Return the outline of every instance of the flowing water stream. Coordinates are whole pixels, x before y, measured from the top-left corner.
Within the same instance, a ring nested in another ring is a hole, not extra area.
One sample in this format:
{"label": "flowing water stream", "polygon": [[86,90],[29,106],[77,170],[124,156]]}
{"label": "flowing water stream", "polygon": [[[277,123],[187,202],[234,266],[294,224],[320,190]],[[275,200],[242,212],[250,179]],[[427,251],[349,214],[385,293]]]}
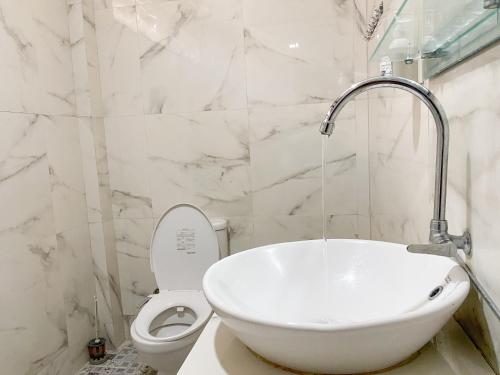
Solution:
{"label": "flowing water stream", "polygon": [[330,138],[325,134],[322,138],[322,171],[321,178],[322,194],[321,198],[322,202],[322,220],[323,254],[324,280],[325,285],[324,286],[325,290],[324,303],[323,320],[325,324],[328,324],[330,320],[329,318],[330,314],[330,297],[329,276],[328,253],[327,230],[327,218],[325,197],[326,183],[326,164],[328,140]]}
{"label": "flowing water stream", "polygon": [[326,181],[325,183],[326,177],[325,178],[326,170],[326,162],[328,142],[328,135],[323,135],[322,138],[322,173],[321,178],[322,194],[321,198],[322,202],[322,235],[324,243],[324,249],[326,252],[327,242],[327,236],[326,229],[327,223],[326,218],[325,195],[325,187]]}

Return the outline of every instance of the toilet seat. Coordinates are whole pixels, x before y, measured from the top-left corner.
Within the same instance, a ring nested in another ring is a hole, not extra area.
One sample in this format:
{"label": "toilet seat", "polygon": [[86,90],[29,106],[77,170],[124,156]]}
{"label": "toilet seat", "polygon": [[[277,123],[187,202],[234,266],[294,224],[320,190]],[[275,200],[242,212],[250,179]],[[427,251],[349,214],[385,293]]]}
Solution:
{"label": "toilet seat", "polygon": [[[219,259],[219,247],[216,233],[210,221],[200,209],[188,204],[179,204],[166,211],[159,220],[154,230],[151,241],[150,254],[151,267],[155,277],[160,293],[156,294],[143,306],[135,320],[133,326],[137,337],[152,345],[179,341],[198,332],[206,323],[212,314],[212,310],[201,289],[202,278],[207,269]],[[187,326],[189,327],[179,332],[174,327]],[[163,337],[155,336],[152,331],[160,333]]]}
{"label": "toilet seat", "polygon": [[[219,234],[224,241],[221,228],[226,235],[224,251],[227,255],[227,241],[226,222],[217,222],[213,224],[201,210],[189,204],[179,204],[166,211],[161,217],[155,226],[151,240],[150,253],[151,270],[153,271],[159,293],[154,295],[140,310],[130,328],[131,338],[141,360],[162,373],[173,374],[177,372],[212,315],[212,309],[202,292],[202,278],[209,267],[220,259]],[[215,233],[218,228],[222,233]]]}
{"label": "toilet seat", "polygon": [[[171,342],[179,340],[197,332],[200,328],[204,327],[205,323],[211,318],[212,310],[205,298],[202,291],[162,291],[158,294],[154,295],[150,301],[142,308],[134,322],[135,331],[139,337],[150,342],[160,343],[165,342]],[[185,330],[177,334],[167,337],[159,337],[153,336],[150,332],[150,328],[152,323],[159,315],[167,310],[176,307],[182,307],[191,309],[196,315],[195,321]]]}

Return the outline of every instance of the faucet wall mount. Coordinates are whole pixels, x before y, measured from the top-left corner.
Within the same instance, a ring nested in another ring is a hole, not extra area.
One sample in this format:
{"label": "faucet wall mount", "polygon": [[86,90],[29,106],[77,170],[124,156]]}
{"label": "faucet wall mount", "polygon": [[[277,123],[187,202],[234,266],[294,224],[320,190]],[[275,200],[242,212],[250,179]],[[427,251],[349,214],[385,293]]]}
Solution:
{"label": "faucet wall mount", "polygon": [[409,245],[407,249],[411,252],[426,253],[451,257],[456,256],[457,249],[462,249],[467,255],[471,255],[472,249],[471,235],[467,230],[461,235],[449,235],[448,230],[448,224],[445,217],[446,203],[449,136],[449,128],[446,115],[439,101],[428,89],[416,82],[405,78],[389,76],[381,76],[367,79],[353,85],[334,101],[319,129],[322,134],[330,136],[334,129],[335,120],[341,110],[348,102],[358,95],[371,89],[388,87],[401,89],[410,93],[419,98],[427,107],[433,116],[437,130],[436,149],[435,176],[434,206],[433,217],[430,223],[430,233],[429,237],[430,245]]}

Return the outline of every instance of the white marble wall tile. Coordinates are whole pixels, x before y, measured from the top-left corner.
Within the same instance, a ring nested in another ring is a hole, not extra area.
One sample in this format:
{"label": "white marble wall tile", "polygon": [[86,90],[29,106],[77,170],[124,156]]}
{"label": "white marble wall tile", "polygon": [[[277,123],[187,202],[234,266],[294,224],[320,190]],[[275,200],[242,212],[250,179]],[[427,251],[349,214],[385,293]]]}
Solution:
{"label": "white marble wall tile", "polygon": [[253,220],[251,216],[243,216],[239,217],[227,217],[226,219],[228,222],[229,244],[230,255],[244,250],[249,249],[253,247],[253,239],[254,229]]}
{"label": "white marble wall tile", "polygon": [[35,27],[35,37],[33,43],[36,49],[37,65],[40,92],[39,105],[42,113],[55,114],[75,114],[74,87],[70,39],[67,16],[68,12],[66,0],[32,0],[31,5]]}
{"label": "white marble wall tile", "polygon": [[111,8],[124,7],[131,6],[135,5],[136,1],[137,0],[81,0],[84,1],[93,2],[96,9],[102,10],[103,9]]}
{"label": "white marble wall tile", "polygon": [[53,215],[50,197],[50,184],[48,172],[48,164],[45,143],[45,125],[42,117],[37,115],[14,114],[8,113],[0,113],[0,121],[2,129],[2,135],[0,143],[1,172],[0,185],[2,201],[2,210],[9,215],[0,215],[0,227],[6,230],[10,228],[22,230],[25,225],[43,238],[54,234]]}
{"label": "white marble wall tile", "polygon": [[166,209],[180,202],[189,202],[198,206],[211,216],[245,216],[251,212],[247,111],[231,111],[223,112],[215,111],[180,115],[164,115],[146,116],[146,126],[148,138],[148,153],[154,216],[159,217]]}
{"label": "white marble wall tile", "polygon": [[[498,215],[500,207],[500,195],[498,187],[500,180],[500,132],[498,126],[500,115],[498,107],[500,96],[496,83],[500,77],[500,47],[495,46],[482,54],[431,80],[430,87],[433,92],[441,101],[448,115],[450,126],[449,184],[447,211],[450,224],[450,232],[459,233],[466,227],[471,231],[474,245],[473,255],[468,261],[472,269],[496,302],[500,305],[500,279],[498,269],[500,255],[498,243],[500,239],[498,228],[500,221]],[[479,325],[483,333],[470,332],[496,370],[500,367],[499,361],[500,345],[497,334],[500,330],[500,324],[485,307],[480,304],[463,316],[468,330],[476,330]]]}
{"label": "white marble wall tile", "polygon": [[[368,19],[367,14],[367,0],[354,0],[352,6],[353,16],[353,42],[354,64],[354,80],[357,82],[363,79],[367,78],[368,70],[368,44],[365,38],[365,31],[366,33]],[[371,12],[369,14],[371,17]]]}
{"label": "white marble wall tile", "polygon": [[51,181],[56,230],[59,233],[74,228],[81,227],[87,224],[87,211],[85,195],[85,187],[83,179],[82,161],[80,147],[78,119],[74,117],[57,116],[43,117],[47,131],[46,136],[49,170]]}
{"label": "white marble wall tile", "polygon": [[109,183],[109,174],[105,141],[104,123],[103,119],[97,118],[79,117],[78,121],[82,159],[82,165],[85,188],[85,192],[88,215],[88,222],[97,222],[110,220],[112,218],[111,201],[111,195]]}
{"label": "white marble wall tile", "polygon": [[[144,122],[144,116],[128,116],[124,117],[110,117],[105,119],[108,162],[110,174],[110,185],[112,197],[113,215],[117,218],[138,218],[153,217],[149,181],[147,173],[146,134]],[[161,194],[165,193],[164,186]],[[166,140],[167,136],[160,139]],[[165,147],[166,143],[161,146]]]}
{"label": "white marble wall tile", "polygon": [[105,114],[112,115],[130,115],[142,113],[142,106],[140,86],[140,72],[136,14],[136,6],[128,6],[96,11],[96,23],[97,43],[99,51],[99,61],[103,104]]}
{"label": "white marble wall tile", "polygon": [[91,222],[97,222],[102,220],[102,214],[100,196],[99,180],[97,168],[97,162],[95,150],[95,143],[92,125],[92,119],[87,117],[78,118],[78,124],[82,161],[82,171],[85,188],[85,192],[88,221]]}
{"label": "white marble wall tile", "polygon": [[25,112],[51,114],[74,114],[74,100],[71,53],[67,20],[67,6],[65,0],[47,1],[26,0],[21,2],[14,2],[4,1],[0,4],[2,16],[0,23],[0,38],[3,48],[2,61],[0,65],[0,77],[3,83],[0,92],[0,109],[15,112]]}
{"label": "white marble wall tile", "polygon": [[[355,100],[356,142],[357,151],[356,170],[357,211],[358,213],[358,231],[360,238],[371,239],[370,213],[370,132],[369,123],[370,119],[368,93],[358,95]],[[372,15],[367,10],[367,0],[353,0],[353,33],[354,79],[356,82],[368,78],[368,65],[367,42],[364,35],[367,27],[367,14]]]}
{"label": "white marble wall tile", "polygon": [[[169,36],[168,28],[163,28],[159,26],[172,26],[172,22],[161,22],[164,21],[171,21],[173,18],[166,15],[169,14],[175,18],[179,18],[179,12],[183,15],[192,20],[216,20],[220,21],[240,19],[242,14],[241,0],[136,0],[137,6],[143,6],[144,14],[147,18],[139,21],[140,22],[149,20],[148,24],[152,26],[151,22],[153,18],[157,17],[156,27],[158,30],[156,35],[161,36],[159,39],[155,38],[154,40],[158,41]],[[167,16],[166,18],[160,16]]]}
{"label": "white marble wall tile", "polygon": [[93,138],[95,147],[96,165],[99,184],[99,194],[101,214],[103,221],[108,221],[113,218],[112,203],[112,194],[110,184],[108,154],[106,140],[105,123],[103,118],[92,118],[92,124]]}
{"label": "white marble wall tile", "polygon": [[357,238],[362,239],[371,239],[371,219],[369,215],[359,214],[357,217]]}
{"label": "white marble wall tile", "polygon": [[156,288],[156,282],[150,266],[150,254],[149,249],[153,228],[153,219],[115,219],[114,224],[116,239],[116,247],[120,277],[121,294],[123,310],[124,315],[137,315],[139,308],[142,304],[147,296],[151,294]]}
{"label": "white marble wall tile", "polygon": [[[428,112],[413,95],[400,90],[395,92],[391,89],[379,89],[381,96],[371,97],[369,109],[370,129],[370,151],[403,158],[408,160],[423,161],[427,160],[429,147],[428,116]],[[430,130],[435,132],[434,127]],[[431,122],[430,126],[434,126]]]}
{"label": "white marble wall tile", "polygon": [[226,0],[221,2],[149,1],[137,7],[142,87],[145,113],[172,113],[246,108],[244,60],[243,55],[243,32],[241,18],[238,14],[238,2]]}
{"label": "white marble wall tile", "polygon": [[249,106],[263,106],[292,105],[323,102],[330,102],[347,87],[353,83],[353,57],[352,16],[343,19],[335,18],[335,22],[307,22],[270,23],[254,25],[245,25],[245,51],[248,101]]}
{"label": "white marble wall tile", "polygon": [[94,264],[94,279],[98,303],[98,312],[100,327],[100,334],[107,338],[110,346],[115,348],[122,344],[126,336],[123,330],[123,317],[120,298],[120,287],[116,254],[115,235],[112,221],[105,221],[107,222],[93,223],[89,224],[93,262]]}
{"label": "white marble wall tile", "polygon": [[89,1],[82,2],[81,0],[69,5],[69,11],[68,18],[73,66],[73,74],[75,97],[76,113],[81,116],[102,115],[102,101],[100,84],[99,65],[97,50],[97,43],[95,27],[95,15],[93,2]]}
{"label": "white marble wall tile", "polygon": [[367,99],[356,98],[354,103],[355,109],[356,135],[356,181],[357,203],[357,212],[359,215],[368,216],[370,215],[370,145],[369,110],[369,100]]}
{"label": "white marble wall tile", "polygon": [[410,94],[392,90],[379,90],[380,94],[370,96],[369,112],[370,130],[370,197],[372,221],[372,238],[404,243],[419,242],[427,243],[429,221],[432,216],[432,204],[434,153],[429,154],[430,144],[429,131],[435,132],[433,124],[428,122],[428,111],[415,100]]}
{"label": "white marble wall tile", "polygon": [[93,280],[93,265],[89,229],[87,225],[83,227],[57,234],[57,250],[60,258],[61,280],[64,287],[63,293],[68,337],[68,346],[67,359],[71,364],[71,373],[75,372],[87,362],[88,356],[86,344],[93,336],[95,319],[93,298],[95,291]]}
{"label": "white marble wall tile", "polygon": [[413,241],[422,240],[427,243],[429,221],[432,216],[432,201],[430,197],[434,181],[430,177],[428,163],[419,163],[378,153],[372,153],[370,158],[370,183],[371,211],[372,216],[383,215],[393,215],[400,218],[405,217],[405,221],[413,221],[418,229],[414,232],[418,236],[412,240],[406,236],[397,242],[409,240]]}
{"label": "white marble wall tile", "polygon": [[[255,215],[275,216],[280,215],[317,215],[321,213],[321,160],[322,138],[319,132],[319,126],[329,108],[326,104],[307,105],[277,108],[265,110],[252,110],[248,113],[251,138],[251,163],[253,194],[253,210]],[[353,214],[357,212],[356,195],[356,157],[354,107],[348,106],[339,118],[335,132],[328,140],[326,179],[326,200],[329,213],[340,214]]]}
{"label": "white marble wall tile", "polygon": [[45,127],[39,116],[19,114],[0,113],[0,123],[2,130],[0,145],[0,203],[4,214],[0,215],[0,242],[2,250],[0,254],[0,280],[3,286],[0,335],[2,342],[10,342],[3,349],[0,355],[6,373],[35,373],[53,365],[54,359],[66,349],[66,328],[59,274],[59,266],[55,240],[47,157],[45,147]]}
{"label": "white marble wall tile", "polygon": [[2,45],[2,58],[0,62],[0,79],[2,83],[0,90],[0,109],[5,111],[20,112],[35,112],[39,107],[38,63],[36,48],[33,41],[35,25],[30,3],[26,1],[22,2],[2,1],[0,5],[1,9],[0,32],[0,45]]}
{"label": "white marble wall tile", "polygon": [[91,239],[91,244],[94,267],[94,279],[99,306],[98,312],[99,320],[100,334],[107,338],[109,347],[115,348],[121,345],[125,338],[121,300],[120,284],[119,280],[117,259],[113,221],[104,221],[106,222],[93,223],[89,224]]}
{"label": "white marble wall tile", "polygon": [[[281,242],[308,240],[322,238],[322,215],[316,215],[310,216],[295,215],[291,216],[277,216],[273,217],[267,216],[254,216],[254,246],[259,246]],[[327,218],[327,234],[328,238],[359,238],[357,226],[358,224],[357,215],[342,215],[336,216],[332,215]]]}
{"label": "white marble wall tile", "polygon": [[419,218],[414,218],[411,214],[397,213],[388,214],[378,213],[374,213],[370,216],[371,232],[371,239],[375,240],[406,244],[417,243],[427,243],[428,241],[429,222],[432,215],[432,211],[428,211],[424,219],[423,215]]}
{"label": "white marble wall tile", "polygon": [[328,23],[348,21],[352,16],[352,9],[350,3],[345,1],[317,0],[311,0],[306,2],[299,0],[277,0],[273,1],[261,0],[242,0],[245,25],[250,26],[264,24],[287,23]]}
{"label": "white marble wall tile", "polygon": [[88,89],[87,60],[85,42],[85,36],[83,28],[84,21],[83,14],[83,7],[81,2],[77,2],[68,4],[68,22],[71,50],[73,70],[74,92],[75,97],[76,113],[79,115],[90,115],[91,111],[90,104],[90,93]]}
{"label": "white marble wall tile", "polygon": [[99,330],[101,335],[106,335],[106,326],[112,324],[112,315],[109,291],[109,277],[107,273],[106,254],[106,243],[104,235],[102,223],[89,223],[89,229],[91,244],[93,268],[93,275],[96,295],[98,303]]}
{"label": "white marble wall tile", "polygon": [[32,115],[5,113],[0,113],[0,123],[2,130],[2,135],[0,143],[0,156],[1,160],[0,179],[0,185],[3,211],[9,215],[0,215],[0,228],[7,232],[11,229],[22,233],[26,229],[43,239],[54,234],[53,217],[50,196],[50,183],[48,173],[48,164],[45,143],[45,124],[40,116]]}
{"label": "white marble wall tile", "polygon": [[9,344],[2,347],[0,358],[4,364],[2,371],[11,374],[41,373],[46,370],[50,373],[58,373],[60,364],[59,357],[66,354],[67,348],[67,332],[64,308],[60,286],[57,254],[53,236],[44,240],[30,233],[29,229],[25,229],[23,234],[18,231],[0,235],[0,241],[2,245],[2,255],[0,280],[5,287],[2,293],[2,304],[7,307],[1,308],[0,315],[2,321],[0,329],[0,337],[2,341]]}
{"label": "white marble wall tile", "polygon": [[106,253],[106,263],[108,280],[109,296],[109,302],[111,309],[111,322],[105,325],[106,332],[113,346],[117,347],[123,343],[125,339],[124,324],[124,317],[121,300],[121,292],[119,276],[119,269],[117,260],[116,243],[116,237],[114,229],[114,224],[112,220],[102,223]]}
{"label": "white marble wall tile", "polygon": [[101,77],[97,42],[96,23],[96,14],[92,3],[90,0],[83,3],[83,29],[85,38],[87,71],[88,89],[90,94],[91,112],[93,116],[104,116],[101,86]]}

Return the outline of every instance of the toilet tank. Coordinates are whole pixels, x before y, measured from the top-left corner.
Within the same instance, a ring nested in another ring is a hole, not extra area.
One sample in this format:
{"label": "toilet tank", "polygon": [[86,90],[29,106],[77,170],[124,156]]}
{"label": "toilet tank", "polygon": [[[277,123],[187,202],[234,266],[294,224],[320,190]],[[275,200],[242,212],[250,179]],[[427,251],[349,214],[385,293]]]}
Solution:
{"label": "toilet tank", "polygon": [[210,220],[212,225],[216,233],[219,246],[220,254],[220,259],[227,257],[229,254],[229,241],[228,224],[227,220],[220,218],[214,218]]}

